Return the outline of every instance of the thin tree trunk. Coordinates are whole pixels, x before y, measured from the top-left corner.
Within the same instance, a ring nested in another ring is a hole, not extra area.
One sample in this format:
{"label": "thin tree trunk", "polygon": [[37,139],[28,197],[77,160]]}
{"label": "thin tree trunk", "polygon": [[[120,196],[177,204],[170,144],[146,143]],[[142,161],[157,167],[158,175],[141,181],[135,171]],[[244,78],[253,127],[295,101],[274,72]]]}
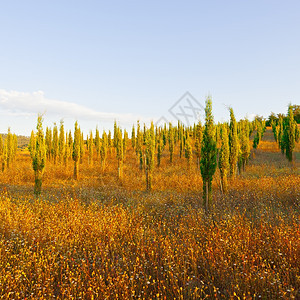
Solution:
{"label": "thin tree trunk", "polygon": [[74,179],[77,180],[78,178],[78,161],[74,161]]}
{"label": "thin tree trunk", "polygon": [[209,199],[208,190],[208,181],[206,181],[206,201],[205,210],[207,214],[208,212]]}

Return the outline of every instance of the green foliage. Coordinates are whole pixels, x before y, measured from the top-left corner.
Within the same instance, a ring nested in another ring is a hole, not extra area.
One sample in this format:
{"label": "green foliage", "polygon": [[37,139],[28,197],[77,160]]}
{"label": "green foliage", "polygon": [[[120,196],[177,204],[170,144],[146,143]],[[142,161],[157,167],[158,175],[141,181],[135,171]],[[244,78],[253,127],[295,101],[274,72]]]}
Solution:
{"label": "green foliage", "polygon": [[42,124],[42,116],[40,115],[38,116],[37,125],[37,131],[35,137],[35,149],[34,154],[32,160],[32,164],[35,175],[35,180],[34,193],[37,197],[41,194],[42,180],[42,176],[44,171],[46,159],[46,152],[45,139]]}
{"label": "green foliage", "polygon": [[123,143],[122,132],[120,128],[118,127],[117,126],[116,133],[115,141],[116,145],[116,152],[118,164],[118,174],[119,178],[122,178],[123,172],[123,164],[124,154]]}
{"label": "green foliage", "polygon": [[230,108],[230,116],[229,135],[229,152],[230,176],[234,178],[236,175],[237,166],[239,150],[238,138],[237,129],[237,125],[233,110],[234,109]]}
{"label": "green foliage", "polygon": [[59,146],[58,129],[56,123],[54,123],[52,138],[52,147],[51,151],[54,163],[55,164],[56,164],[59,151]]}
{"label": "green foliage", "polygon": [[73,143],[73,147],[72,158],[74,162],[74,179],[76,180],[78,179],[78,175],[79,169],[78,171],[79,165],[78,167],[81,153],[80,149],[81,139],[81,134],[80,130],[78,126],[78,122],[76,120],[75,124],[74,137]]}
{"label": "green foliage", "polygon": [[127,149],[128,139],[128,132],[124,129],[123,145],[123,153],[124,157],[125,157]]}
{"label": "green foliage", "polygon": [[59,161],[62,162],[64,157],[65,147],[65,135],[64,126],[64,122],[62,119],[60,122],[59,140],[59,146],[58,144],[59,151],[58,149],[59,155]]}
{"label": "green foliage", "polygon": [[230,169],[229,158],[229,143],[227,126],[226,124],[222,124],[220,130],[220,135],[221,145],[219,155],[219,165],[221,180],[222,189],[223,193],[226,193],[228,189],[227,177]]}
{"label": "green foliage", "polygon": [[245,166],[247,165],[250,155],[250,145],[248,128],[247,123],[245,120],[241,120],[243,121],[240,121],[241,129],[239,133],[239,168],[240,172],[245,170]]}
{"label": "green foliage", "polygon": [[171,164],[173,160],[174,146],[174,131],[171,123],[169,123],[169,133],[168,131],[169,137],[169,150],[170,158],[170,162]]}
{"label": "green foliage", "polygon": [[132,149],[134,150],[136,146],[136,142],[135,129],[134,125],[133,124],[131,136],[131,141]]}
{"label": "green foliage", "polygon": [[103,131],[102,137],[102,141],[100,150],[100,154],[101,160],[102,169],[104,172],[106,162],[107,154],[108,143],[108,139],[107,135],[105,131]]}
{"label": "green foliage", "polygon": [[192,146],[190,140],[189,135],[187,135],[187,138],[185,142],[185,157],[187,160],[187,164],[189,169],[191,163],[192,157]]}
{"label": "green foliage", "polygon": [[46,156],[49,161],[50,161],[52,153],[52,130],[50,128],[46,127],[46,134],[45,138],[46,150]]}
{"label": "green foliage", "polygon": [[36,147],[36,139],[34,131],[32,129],[31,134],[28,148],[30,153],[31,158],[33,159],[34,155],[35,155]]}
{"label": "green foliage", "polygon": [[152,175],[154,167],[155,151],[155,139],[154,126],[152,121],[151,124],[150,128],[146,133],[146,148],[145,152],[146,160],[145,170],[146,174],[146,186],[147,190],[151,190],[152,188]]}
{"label": "green foliage", "polygon": [[89,137],[87,141],[88,145],[88,154],[89,152],[88,161],[89,165],[92,166],[93,164],[93,147],[94,143],[92,131],[90,131]]}
{"label": "green foliage", "polygon": [[101,143],[100,136],[99,132],[98,127],[96,127],[95,140],[94,142],[96,150],[97,158],[99,157],[100,153],[100,149]]}
{"label": "green foliage", "polygon": [[201,152],[201,148],[203,133],[201,124],[200,122],[196,125],[195,130],[195,152],[197,160],[197,167],[201,166],[200,165]]}
{"label": "green foliage", "polygon": [[215,136],[215,127],[212,112],[212,102],[209,96],[206,101],[205,116],[205,125],[202,142],[201,153],[200,167],[203,183],[203,199],[205,210],[208,211],[210,207],[211,203],[212,183],[212,179],[217,167],[217,150]]}
{"label": "green foliage", "polygon": [[158,137],[157,146],[157,167],[159,167],[161,162],[161,158],[163,150],[163,145],[162,134],[160,133]]}
{"label": "green foliage", "polygon": [[285,120],[283,124],[284,129],[283,127],[282,144],[282,148],[284,151],[288,160],[291,162],[293,161],[293,152],[295,147],[296,139],[299,139],[299,130],[297,124],[294,119],[294,116],[293,109],[292,105],[289,105],[287,118]]}

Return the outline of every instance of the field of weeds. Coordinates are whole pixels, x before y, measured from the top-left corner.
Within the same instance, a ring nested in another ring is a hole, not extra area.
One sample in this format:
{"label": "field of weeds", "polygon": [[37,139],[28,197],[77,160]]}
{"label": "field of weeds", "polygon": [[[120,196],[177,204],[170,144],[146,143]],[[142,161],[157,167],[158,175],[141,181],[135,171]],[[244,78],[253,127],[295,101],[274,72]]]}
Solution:
{"label": "field of weeds", "polygon": [[94,166],[89,166],[85,160],[80,166],[79,181],[73,180],[73,166],[70,162],[67,167],[48,163],[45,170],[42,195],[38,200],[33,197],[34,176],[29,153],[25,151],[19,152],[13,166],[1,174],[0,187],[0,293],[1,299],[300,299],[300,181],[299,144],[296,148],[296,161],[292,166],[281,153],[273,139],[271,129],[267,130],[257,149],[252,150],[251,159],[246,171],[229,184],[228,194],[223,195],[220,190],[219,173],[215,174],[213,184],[213,208],[210,214],[205,214],[202,208],[202,184],[200,172],[194,163],[190,169],[176,151],[173,164],[170,164],[167,155],[163,156],[161,166],[153,171],[153,191],[145,192],[145,176],[139,169],[135,154],[128,150],[125,160],[123,179],[119,180],[117,174],[117,163],[114,152],[109,155],[107,167],[103,172],[95,157]]}

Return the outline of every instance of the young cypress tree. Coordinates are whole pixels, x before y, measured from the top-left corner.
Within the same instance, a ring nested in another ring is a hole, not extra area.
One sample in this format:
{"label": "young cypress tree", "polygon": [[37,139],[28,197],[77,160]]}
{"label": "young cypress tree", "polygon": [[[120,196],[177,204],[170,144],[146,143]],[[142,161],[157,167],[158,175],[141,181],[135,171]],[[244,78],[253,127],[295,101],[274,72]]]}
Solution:
{"label": "young cypress tree", "polygon": [[108,149],[111,155],[112,143],[112,135],[110,130],[109,130],[107,138],[108,138],[108,145],[107,143]]}
{"label": "young cypress tree", "polygon": [[94,144],[92,132],[91,130],[90,133],[88,140],[87,139],[88,144],[88,148],[89,154],[88,159],[88,163],[91,167],[93,164],[93,146]]}
{"label": "young cypress tree", "polygon": [[137,157],[139,156],[139,152],[140,152],[142,145],[142,139],[141,135],[140,124],[138,120],[137,122],[137,127],[136,142],[136,149],[135,147]]}
{"label": "young cypress tree", "polygon": [[146,145],[146,139],[147,131],[145,123],[144,122],[143,129],[143,136],[142,134],[143,138],[143,145]]}
{"label": "young cypress tree", "polygon": [[69,130],[68,138],[69,154],[68,158],[69,160],[72,156],[73,148],[73,139],[71,130]]}
{"label": "young cypress tree", "polygon": [[66,132],[65,135],[65,145],[63,161],[64,161],[64,166],[67,166],[68,164],[68,160],[70,156],[70,147],[68,141],[68,132]]}
{"label": "young cypress tree", "polygon": [[107,154],[108,140],[107,135],[105,131],[103,131],[102,137],[102,141],[100,150],[101,162],[102,167],[102,171],[104,171],[106,162]]}
{"label": "young cypress tree", "polygon": [[100,154],[100,148],[101,144],[99,131],[97,126],[96,128],[95,139],[95,143],[94,143],[95,145],[97,158],[97,160]]}
{"label": "young cypress tree", "polygon": [[203,200],[204,208],[207,213],[211,205],[212,191],[212,179],[217,167],[217,150],[215,138],[215,133],[214,122],[212,112],[212,102],[209,96],[206,101],[205,115],[206,115],[205,121],[205,125],[202,142],[201,153],[200,167],[203,183]]}
{"label": "young cypress tree", "polygon": [[36,143],[34,155],[32,161],[35,178],[34,193],[38,198],[41,193],[42,183],[42,176],[44,171],[46,159],[46,151],[44,134],[42,124],[42,117],[40,114],[38,117],[36,139],[35,138]]}
{"label": "young cypress tree", "polygon": [[185,142],[185,157],[187,160],[187,165],[189,169],[190,167],[190,166],[192,158],[192,148],[189,136],[188,134]]}
{"label": "young cypress tree", "polygon": [[136,144],[135,129],[134,125],[133,124],[132,130],[131,139],[132,150],[133,149],[134,151]]}
{"label": "young cypress tree", "polygon": [[114,122],[114,126],[113,139],[113,145],[116,149],[117,148],[117,144],[118,134],[119,127],[117,125],[116,119]]}
{"label": "young cypress tree", "polygon": [[151,190],[152,188],[152,175],[154,167],[155,149],[155,139],[154,126],[152,121],[151,124],[150,128],[146,133],[146,152],[146,164],[145,168],[146,176],[146,186],[147,190]]}
{"label": "young cypress tree", "polygon": [[157,145],[157,167],[159,167],[161,162],[161,158],[163,147],[162,135],[160,134],[158,138]]}
{"label": "young cypress tree", "polygon": [[139,162],[140,171],[141,170],[143,169],[143,153],[142,149],[143,145],[143,135],[140,129],[140,124],[138,120],[137,124],[137,128],[136,145],[136,152],[137,158]]}
{"label": "young cypress tree", "polygon": [[128,134],[126,130],[127,129],[124,129],[124,133],[123,144],[123,150],[124,154],[123,152],[124,158],[126,155],[127,148],[128,138]]}
{"label": "young cypress tree", "polygon": [[123,148],[123,143],[122,132],[120,128],[117,128],[116,135],[116,149],[118,164],[118,175],[119,179],[121,179],[123,174],[123,159],[124,155]]}
{"label": "young cypress tree", "polygon": [[278,143],[280,150],[281,148],[281,153],[284,154],[284,148],[285,150],[283,139],[283,131],[284,133],[283,124],[283,119],[281,115],[280,115],[278,120],[278,124],[277,128],[278,132]]}
{"label": "young cypress tree", "polygon": [[46,156],[49,161],[51,160],[52,141],[52,130],[50,128],[46,127],[45,143],[46,145]]}
{"label": "young cypress tree", "polygon": [[31,158],[33,159],[33,158],[35,154],[36,146],[36,136],[33,130],[32,129],[31,133],[28,149],[30,153]]}
{"label": "young cypress tree", "polygon": [[226,124],[222,124],[220,130],[220,135],[221,145],[219,155],[219,166],[221,178],[222,193],[226,193],[228,189],[227,176],[229,172],[230,167],[229,164],[229,146],[228,133],[227,126]]}
{"label": "young cypress tree", "polygon": [[4,172],[6,168],[8,154],[6,153],[8,153],[7,146],[7,140],[5,140],[3,150],[2,165],[2,172]]}
{"label": "young cypress tree", "polygon": [[167,126],[168,125],[164,124],[163,135],[163,145],[166,146],[167,142]]}
{"label": "young cypress tree", "polygon": [[10,128],[8,128],[7,139],[6,137],[7,151],[7,158],[6,165],[9,170],[10,166],[10,165],[13,160],[13,136],[11,132]]}
{"label": "young cypress tree", "polygon": [[56,164],[58,155],[59,153],[59,146],[58,129],[56,123],[54,123],[52,138],[52,155],[54,164]]}
{"label": "young cypress tree", "polygon": [[241,169],[244,171],[245,171],[245,167],[248,162],[250,154],[250,153],[249,134],[247,124],[244,122],[246,121],[241,121],[241,130],[239,134],[240,154],[240,165],[241,163],[240,171]]}
{"label": "young cypress tree", "polygon": [[238,142],[237,125],[233,110],[234,109],[230,108],[230,123],[229,130],[230,128],[229,135],[229,154],[230,172],[230,176],[234,178],[236,176],[236,172],[238,159],[238,155],[239,147]]}
{"label": "young cypress tree", "polygon": [[179,122],[178,124],[179,127],[178,132],[178,136],[179,146],[179,150],[180,158],[182,157],[184,150],[184,132],[183,127]]}
{"label": "young cypress tree", "polygon": [[85,153],[85,144],[83,135],[83,131],[82,133],[80,128],[79,126],[80,136],[80,164],[84,163],[83,162],[83,157]]}
{"label": "young cypress tree", "polygon": [[202,135],[203,135],[202,131],[202,127],[200,122],[196,125],[195,130],[195,152],[197,159],[197,168],[199,168],[200,164],[201,153]]}
{"label": "young cypress tree", "polygon": [[171,123],[169,123],[169,150],[170,158],[170,162],[171,164],[173,160],[174,146],[174,133],[173,128]]}
{"label": "young cypress tree", "polygon": [[74,139],[73,144],[72,158],[74,162],[74,179],[77,180],[78,178],[79,167],[80,155],[80,154],[81,134],[78,125],[77,120],[75,123]]}
{"label": "young cypress tree", "polygon": [[298,130],[297,123],[295,123],[294,119],[294,115],[292,105],[290,104],[288,108],[288,112],[287,117],[284,128],[283,138],[283,142],[286,156],[289,161],[292,162],[293,160],[293,152],[295,147],[296,137],[298,138]]}
{"label": "young cypress tree", "polygon": [[59,140],[58,150],[59,156],[59,162],[61,163],[63,161],[65,149],[65,135],[64,126],[64,122],[62,119],[60,122]]}

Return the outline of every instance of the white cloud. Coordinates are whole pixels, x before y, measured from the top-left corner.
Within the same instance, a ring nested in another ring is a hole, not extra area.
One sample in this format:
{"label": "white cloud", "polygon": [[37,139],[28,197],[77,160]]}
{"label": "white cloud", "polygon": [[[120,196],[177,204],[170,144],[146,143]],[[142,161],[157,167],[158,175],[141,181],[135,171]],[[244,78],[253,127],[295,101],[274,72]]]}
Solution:
{"label": "white cloud", "polygon": [[145,121],[149,121],[142,117],[129,114],[120,114],[100,112],[79,104],[69,102],[46,98],[43,91],[39,91],[30,93],[25,92],[11,91],[0,89],[0,108],[7,111],[8,113],[19,116],[37,115],[39,113],[46,113],[46,115],[53,115],[58,116],[61,118],[71,118],[81,120],[109,121],[110,122],[116,120],[122,123],[127,123],[127,124],[135,122],[139,119]]}

